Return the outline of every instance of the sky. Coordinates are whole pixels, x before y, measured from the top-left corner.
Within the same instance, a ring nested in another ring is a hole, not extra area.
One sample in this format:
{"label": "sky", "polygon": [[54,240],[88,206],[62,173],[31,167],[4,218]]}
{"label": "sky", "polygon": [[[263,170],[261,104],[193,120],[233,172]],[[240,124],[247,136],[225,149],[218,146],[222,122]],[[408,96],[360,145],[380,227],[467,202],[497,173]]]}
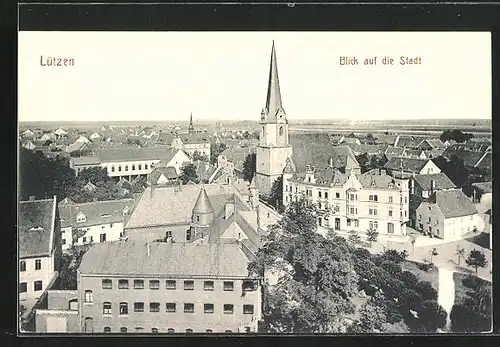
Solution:
{"label": "sky", "polygon": [[[192,111],[194,120],[259,120],[261,109],[265,106],[272,40],[275,42],[283,106],[290,120],[323,119],[379,120],[402,119],[491,119],[491,35],[486,32],[206,32],[29,32],[21,31],[18,40],[18,113],[20,121],[149,121],[188,120]],[[71,67],[49,67],[39,65],[42,57],[74,58],[75,65]],[[399,56],[421,57],[421,65],[399,65]],[[340,66],[340,56],[358,57],[359,66]],[[383,66],[380,59],[385,56],[394,57],[394,66]],[[363,59],[376,57],[378,65],[364,67]]]}

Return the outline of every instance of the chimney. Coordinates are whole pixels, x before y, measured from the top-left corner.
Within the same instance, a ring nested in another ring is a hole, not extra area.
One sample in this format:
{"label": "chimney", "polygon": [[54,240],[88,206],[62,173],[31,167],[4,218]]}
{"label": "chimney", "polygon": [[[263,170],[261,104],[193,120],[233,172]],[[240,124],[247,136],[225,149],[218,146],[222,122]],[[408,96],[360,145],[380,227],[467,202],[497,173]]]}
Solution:
{"label": "chimney", "polygon": [[414,179],[410,179],[411,190],[410,194],[413,195],[414,195]]}
{"label": "chimney", "polygon": [[385,169],[380,169],[380,175],[387,175],[387,173]]}
{"label": "chimney", "polygon": [[29,201],[35,201],[35,196],[29,196]]}
{"label": "chimney", "polygon": [[150,244],[151,243],[147,242],[147,253],[148,259],[150,256]]}
{"label": "chimney", "polygon": [[435,181],[433,180],[431,180],[431,195],[435,190]]}

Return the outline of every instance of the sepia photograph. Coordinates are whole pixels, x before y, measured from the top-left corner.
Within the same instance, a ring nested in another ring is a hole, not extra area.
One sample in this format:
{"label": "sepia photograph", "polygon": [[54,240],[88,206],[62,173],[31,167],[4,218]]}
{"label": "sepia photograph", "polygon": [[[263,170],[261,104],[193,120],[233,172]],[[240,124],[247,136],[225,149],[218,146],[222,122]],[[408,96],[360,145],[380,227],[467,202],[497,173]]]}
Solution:
{"label": "sepia photograph", "polygon": [[492,332],[492,97],[491,34],[487,32],[422,32],[150,31],[18,31],[18,324],[20,334],[91,334],[96,335],[175,334],[443,334]]}

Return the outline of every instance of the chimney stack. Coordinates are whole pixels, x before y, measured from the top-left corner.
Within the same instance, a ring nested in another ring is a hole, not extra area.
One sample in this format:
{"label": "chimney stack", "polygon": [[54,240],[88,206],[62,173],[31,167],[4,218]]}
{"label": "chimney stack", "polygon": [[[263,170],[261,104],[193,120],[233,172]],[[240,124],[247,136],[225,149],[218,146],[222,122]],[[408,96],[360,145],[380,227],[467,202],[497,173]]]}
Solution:
{"label": "chimney stack", "polygon": [[147,255],[149,259],[150,256],[150,244],[148,240],[147,245]]}
{"label": "chimney stack", "polygon": [[431,180],[431,195],[435,190],[435,181],[433,180]]}

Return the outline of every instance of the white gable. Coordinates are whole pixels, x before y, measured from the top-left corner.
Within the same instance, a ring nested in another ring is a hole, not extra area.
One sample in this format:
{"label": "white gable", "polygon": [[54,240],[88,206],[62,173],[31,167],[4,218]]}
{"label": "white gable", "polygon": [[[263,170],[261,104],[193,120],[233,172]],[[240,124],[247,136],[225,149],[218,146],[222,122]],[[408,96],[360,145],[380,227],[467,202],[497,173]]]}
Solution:
{"label": "white gable", "polygon": [[159,184],[164,184],[168,182],[168,180],[163,173],[161,174],[160,175],[156,183]]}

